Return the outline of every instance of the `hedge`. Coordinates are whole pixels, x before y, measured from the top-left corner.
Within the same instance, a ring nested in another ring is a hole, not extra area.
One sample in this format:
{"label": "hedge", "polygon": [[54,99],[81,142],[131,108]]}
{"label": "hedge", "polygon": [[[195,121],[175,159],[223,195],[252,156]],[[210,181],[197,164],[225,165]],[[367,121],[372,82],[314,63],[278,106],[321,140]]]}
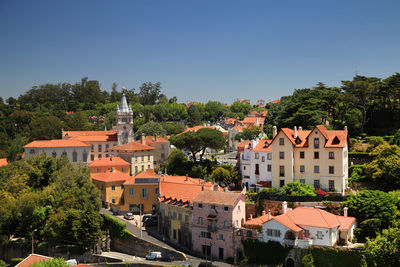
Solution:
{"label": "hedge", "polygon": [[278,242],[270,241],[266,243],[260,241],[256,239],[248,239],[246,240],[242,240],[244,251],[245,256],[247,260],[247,263],[252,264],[262,264],[278,265],[283,263],[288,254],[292,247],[284,247]]}
{"label": "hedge", "polygon": [[263,192],[261,192],[255,195],[253,194],[247,194],[247,197],[251,200],[249,201],[266,200],[282,201],[293,202],[315,202],[330,201],[339,202],[347,200],[347,196],[337,195],[328,195],[324,196],[320,195],[314,196],[290,196],[279,194],[263,194]]}
{"label": "hedge", "polygon": [[372,159],[372,157],[369,152],[349,152],[348,155],[349,158],[358,159]]}
{"label": "hedge", "polygon": [[123,240],[128,238],[131,234],[126,228],[126,224],[118,219],[110,215],[103,213],[102,212],[103,222],[103,230],[109,230],[110,232],[110,236],[113,238],[118,238]]}
{"label": "hedge", "polygon": [[358,250],[344,249],[340,249],[325,247],[312,247],[309,249],[314,259],[314,265],[317,267],[321,266],[326,267],[346,267],[350,266],[355,267],[360,266],[361,257],[362,253]]}

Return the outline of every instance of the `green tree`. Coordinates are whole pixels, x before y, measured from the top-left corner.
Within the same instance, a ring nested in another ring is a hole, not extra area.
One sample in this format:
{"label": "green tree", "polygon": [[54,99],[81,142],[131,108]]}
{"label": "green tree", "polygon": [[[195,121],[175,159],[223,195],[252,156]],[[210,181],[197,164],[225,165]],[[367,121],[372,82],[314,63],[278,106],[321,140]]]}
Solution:
{"label": "green tree", "polygon": [[172,136],[170,140],[173,145],[178,148],[182,150],[189,151],[192,153],[192,158],[193,162],[196,162],[196,154],[203,150],[203,142],[202,140],[196,132],[185,132],[187,133],[183,133],[176,136]]}
{"label": "green tree", "polygon": [[59,139],[61,138],[62,126],[61,122],[58,117],[52,116],[46,116],[44,117],[38,117],[32,120],[30,124],[31,131],[30,132],[31,138],[34,140],[44,140]]}
{"label": "green tree", "polygon": [[376,147],[372,152],[374,160],[366,165],[366,173],[374,179],[383,181],[391,185],[395,185],[398,189],[400,186],[400,148],[396,145],[390,145],[386,143]]}
{"label": "green tree", "polygon": [[239,141],[244,140],[253,140],[257,138],[260,134],[261,133],[261,129],[253,126],[254,127],[244,128],[243,131],[238,133],[235,137],[235,139]]}
{"label": "green tree", "polygon": [[143,135],[147,136],[164,136],[166,135],[166,131],[159,123],[153,122],[148,122],[140,127],[136,133],[139,135],[145,134]]}
{"label": "green tree", "polygon": [[188,109],[187,112],[188,112],[189,120],[193,125],[195,125],[199,124],[202,119],[202,115],[197,105],[192,104]]}
{"label": "green tree", "polygon": [[342,203],[342,207],[348,207],[348,214],[357,218],[358,224],[366,220],[374,218],[379,219],[382,223],[382,228],[385,228],[391,225],[394,220],[397,211],[394,200],[390,194],[377,190],[364,190],[354,195],[350,195],[348,199]]}
{"label": "green tree", "polygon": [[24,149],[23,147],[27,142],[27,138],[20,136],[22,135],[18,135],[14,138],[16,139],[11,140],[8,145],[7,156],[7,160],[8,162],[12,162],[21,158],[23,151],[24,153]]}
{"label": "green tree", "polygon": [[29,131],[29,127],[28,127],[31,122],[35,117],[33,113],[25,110],[15,110],[10,116],[10,117],[14,123],[17,131],[18,133],[22,133],[24,131]]}
{"label": "green tree", "polygon": [[213,171],[210,177],[211,178],[216,182],[218,183],[222,183],[226,185],[230,185],[233,182],[231,178],[231,173],[226,169],[222,167],[219,167]]}
{"label": "green tree", "polygon": [[357,239],[357,242],[362,242],[362,243],[366,242],[367,238],[371,239],[376,237],[380,232],[381,226],[381,222],[379,219],[373,218],[372,219],[368,219],[360,223],[358,227],[356,228],[354,232]]}
{"label": "green tree", "polygon": [[304,267],[312,267],[316,266],[314,264],[314,259],[311,253],[307,253],[309,254],[305,254],[302,258],[301,261]]}
{"label": "green tree", "polygon": [[197,136],[201,139],[202,149],[201,147],[200,161],[204,160],[203,159],[204,154],[207,148],[215,149],[216,151],[220,150],[224,148],[226,144],[226,140],[222,133],[222,132],[219,131],[214,129],[206,128],[202,128],[196,132]]}
{"label": "green tree", "polygon": [[159,82],[154,83],[148,82],[144,83],[143,83],[139,89],[140,91],[138,95],[140,100],[141,105],[155,105],[156,103],[159,99],[161,88],[161,83]]}
{"label": "green tree", "polygon": [[67,120],[66,127],[68,130],[75,131],[81,131],[88,130],[89,126],[88,121],[88,117],[85,113],[84,111],[79,111],[74,114],[69,116]]}
{"label": "green tree", "polygon": [[63,258],[56,258],[54,259],[50,259],[52,260],[38,262],[31,265],[29,266],[36,267],[69,267],[69,266]]}
{"label": "green tree", "polygon": [[161,123],[160,123],[163,129],[164,128],[166,130],[166,134],[169,135],[175,135],[183,132],[184,130],[184,125],[180,123],[170,122],[163,122]]}
{"label": "green tree", "polygon": [[282,188],[281,193],[285,195],[292,196],[316,196],[316,192],[315,194],[314,189],[312,186],[299,182],[289,182]]}
{"label": "green tree", "polygon": [[375,239],[367,240],[364,250],[365,259],[369,267],[370,266],[386,266],[391,267],[398,266],[400,261],[400,229],[396,228],[390,228],[382,231],[382,234],[378,235]]}
{"label": "green tree", "polygon": [[179,149],[175,149],[169,154],[168,159],[166,166],[167,170],[169,174],[181,175],[185,175],[187,174],[188,164],[188,160],[184,153],[180,150]]}

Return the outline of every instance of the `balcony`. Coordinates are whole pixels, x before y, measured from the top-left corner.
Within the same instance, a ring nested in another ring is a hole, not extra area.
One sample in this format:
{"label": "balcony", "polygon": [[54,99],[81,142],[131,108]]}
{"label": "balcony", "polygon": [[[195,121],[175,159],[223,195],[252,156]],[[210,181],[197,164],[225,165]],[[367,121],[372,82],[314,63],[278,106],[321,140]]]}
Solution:
{"label": "balcony", "polygon": [[207,226],[208,231],[213,232],[217,231],[218,229],[216,225],[210,224],[209,226],[208,224],[208,228]]}

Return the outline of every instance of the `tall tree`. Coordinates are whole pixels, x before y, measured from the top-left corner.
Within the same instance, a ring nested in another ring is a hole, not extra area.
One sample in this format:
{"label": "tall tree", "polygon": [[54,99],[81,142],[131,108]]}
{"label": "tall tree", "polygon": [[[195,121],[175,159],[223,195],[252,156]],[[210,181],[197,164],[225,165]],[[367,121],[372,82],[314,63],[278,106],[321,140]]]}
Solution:
{"label": "tall tree", "polygon": [[141,85],[139,89],[140,90],[139,95],[140,103],[143,105],[154,105],[159,99],[161,88],[161,83],[159,82],[154,83],[150,82],[146,82]]}

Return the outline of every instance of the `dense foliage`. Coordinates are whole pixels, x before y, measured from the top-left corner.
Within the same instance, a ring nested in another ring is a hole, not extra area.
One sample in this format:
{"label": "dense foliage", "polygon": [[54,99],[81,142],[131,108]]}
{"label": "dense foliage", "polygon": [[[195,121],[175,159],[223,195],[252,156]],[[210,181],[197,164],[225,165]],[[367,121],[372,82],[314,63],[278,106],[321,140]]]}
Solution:
{"label": "dense foliage", "polygon": [[31,265],[29,266],[36,267],[69,267],[69,266],[63,258],[55,258],[50,260],[38,262]]}
{"label": "dense foliage", "polygon": [[0,238],[7,241],[11,236],[31,239],[32,232],[36,229],[35,240],[46,243],[50,246],[59,245],[73,245],[83,250],[90,247],[98,241],[101,234],[100,200],[98,190],[90,181],[88,168],[84,167],[76,167],[65,158],[56,159],[40,154],[28,159],[20,160],[0,168]]}
{"label": "dense foliage", "polygon": [[260,241],[256,239],[248,239],[246,240],[242,240],[244,251],[245,256],[246,254],[247,263],[254,264],[273,265],[275,266],[283,263],[289,252],[291,248],[289,247],[284,247],[278,242],[270,241],[266,243]]}
{"label": "dense foliage", "polygon": [[400,258],[400,228],[390,228],[384,231],[373,240],[368,240],[365,245],[365,259],[368,266],[385,266],[390,267],[399,266]]}
{"label": "dense foliage", "polygon": [[281,193],[288,196],[316,196],[316,192],[315,194],[314,189],[312,186],[299,182],[289,182],[282,188]]}

